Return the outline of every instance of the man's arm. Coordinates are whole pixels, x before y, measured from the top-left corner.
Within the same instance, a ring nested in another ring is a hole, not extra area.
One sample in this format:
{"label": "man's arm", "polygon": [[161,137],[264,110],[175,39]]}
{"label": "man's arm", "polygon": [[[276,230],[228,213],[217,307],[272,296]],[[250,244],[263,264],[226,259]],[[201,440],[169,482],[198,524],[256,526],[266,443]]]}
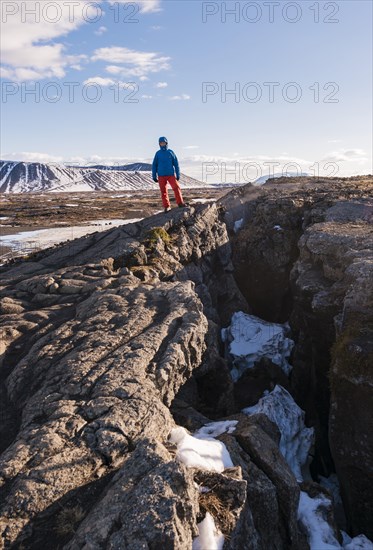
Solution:
{"label": "man's arm", "polygon": [[176,179],[179,180],[180,176],[180,170],[178,160],[176,154],[173,152],[172,154],[173,164],[175,168],[176,174]]}
{"label": "man's arm", "polygon": [[156,180],[157,178],[158,160],[158,152],[157,152],[154,157],[152,165],[152,176],[153,180]]}

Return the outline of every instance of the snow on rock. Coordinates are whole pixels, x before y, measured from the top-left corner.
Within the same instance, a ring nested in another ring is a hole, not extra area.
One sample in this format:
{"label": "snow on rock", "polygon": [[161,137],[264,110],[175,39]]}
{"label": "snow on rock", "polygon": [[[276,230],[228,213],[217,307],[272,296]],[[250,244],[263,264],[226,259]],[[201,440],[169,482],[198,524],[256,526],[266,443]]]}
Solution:
{"label": "snow on rock", "polygon": [[351,539],[347,534],[342,532],[344,541],[343,550],[373,550],[373,543],[364,535],[359,535]]}
{"label": "snow on rock", "polygon": [[59,227],[51,229],[39,229],[31,231],[19,232],[13,234],[0,236],[0,246],[10,247],[13,251],[25,254],[30,252],[47,248],[59,243],[74,239],[99,231],[109,230],[109,226],[120,226],[141,221],[141,218],[126,219],[128,220],[118,219],[111,219],[92,220],[85,225],[77,226],[71,226]]}
{"label": "snow on rock", "polygon": [[238,422],[239,421],[220,421],[216,422],[212,422],[207,424],[198,430],[194,433],[194,437],[201,439],[214,438],[224,433],[233,433]]}
{"label": "snow on rock", "polygon": [[340,492],[340,488],[338,478],[336,474],[331,474],[328,478],[321,476],[319,476],[319,484],[327,489],[332,495],[335,503],[338,504],[342,503]]}
{"label": "snow on rock", "polygon": [[243,409],[244,414],[249,414],[263,413],[273,422],[278,426],[281,435],[279,447],[281,452],[298,481],[303,481],[303,475],[307,472],[306,467],[309,451],[314,439],[314,429],[305,427],[304,420],[305,414],[295,402],[290,393],[278,384],[271,393],[266,391],[263,396],[255,406]]}
{"label": "snow on rock", "polygon": [[233,365],[231,372],[232,379],[236,382],[245,370],[252,367],[260,358],[265,357],[269,359],[275,364],[281,367],[287,376],[290,372],[292,367],[287,360],[294,346],[294,341],[287,337],[288,327],[285,325],[267,322],[253,315],[246,314],[242,312],[237,312],[232,315],[230,326],[222,329],[221,335],[223,341],[227,343],[229,355],[232,357]]}
{"label": "snow on rock", "polygon": [[224,543],[224,537],[218,530],[215,525],[213,517],[207,512],[205,518],[202,522],[198,524],[199,536],[194,539],[192,546],[192,550],[222,550]]}
{"label": "snow on rock", "polygon": [[363,535],[356,536],[352,540],[346,533],[342,532],[343,536],[343,540],[342,547],[335,537],[332,529],[324,517],[323,510],[332,508],[331,500],[324,495],[320,495],[312,499],[306,492],[301,491],[298,512],[298,519],[304,527],[307,534],[308,542],[310,546],[310,550],[333,550],[337,549],[348,550],[373,550],[373,543]]}
{"label": "snow on rock", "polygon": [[236,234],[241,228],[242,228],[244,220],[243,218],[240,219],[235,221],[233,229]]}
{"label": "snow on rock", "polygon": [[298,519],[303,525],[306,531],[308,540],[310,546],[310,550],[333,550],[341,547],[330,526],[324,518],[322,512],[322,508],[329,508],[331,505],[331,501],[324,495],[312,498],[305,492],[301,491],[298,512]]}
{"label": "snow on rock", "polygon": [[182,427],[178,427],[171,430],[170,441],[177,445],[177,449],[176,458],[188,467],[194,467],[210,471],[221,472],[225,469],[233,466],[232,460],[226,447],[222,442],[216,440],[209,435],[204,436],[200,434],[196,437],[191,435]]}
{"label": "snow on rock", "polygon": [[[209,423],[204,426],[195,432],[193,436],[188,433],[183,427],[174,428],[171,432],[170,437],[170,441],[177,445],[177,449],[176,458],[188,467],[194,467],[209,471],[220,472],[234,465],[225,444],[213,438],[224,433],[231,433],[234,431],[238,421],[219,421]],[[224,543],[224,536],[218,530],[215,525],[213,517],[207,512],[205,518],[199,525],[198,523],[199,535],[193,542],[192,550],[222,550]],[[198,489],[200,493],[210,492],[209,488],[201,486]]]}

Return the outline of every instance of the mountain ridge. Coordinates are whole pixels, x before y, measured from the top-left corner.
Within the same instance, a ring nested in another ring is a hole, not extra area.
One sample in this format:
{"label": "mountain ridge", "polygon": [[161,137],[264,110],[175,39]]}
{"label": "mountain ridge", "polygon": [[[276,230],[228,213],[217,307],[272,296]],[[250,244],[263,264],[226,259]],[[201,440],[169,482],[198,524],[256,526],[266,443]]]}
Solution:
{"label": "mountain ridge", "polygon": [[[119,166],[111,166],[97,165],[84,167],[80,166],[73,166],[62,163],[47,163],[0,160],[0,193],[54,192],[108,191],[125,190],[157,190],[159,185],[152,180],[151,164],[143,163],[135,163]],[[182,173],[180,179],[181,188],[195,188],[207,186],[206,184]]]}

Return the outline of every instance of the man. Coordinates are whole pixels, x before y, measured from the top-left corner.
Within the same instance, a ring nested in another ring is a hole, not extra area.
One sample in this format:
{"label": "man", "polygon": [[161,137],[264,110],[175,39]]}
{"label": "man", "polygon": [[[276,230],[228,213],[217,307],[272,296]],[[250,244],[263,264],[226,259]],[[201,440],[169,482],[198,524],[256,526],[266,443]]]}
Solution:
{"label": "man", "polygon": [[[163,136],[159,138],[159,144],[160,148],[156,153],[152,165],[152,176],[154,181],[159,183],[164,211],[167,212],[171,210],[167,187],[167,183],[169,183],[173,189],[176,201],[179,207],[184,207],[188,206],[184,202],[179,184],[180,172],[178,160],[174,152],[168,148],[168,141],[166,137]],[[175,170],[176,172],[176,179],[175,176]]]}

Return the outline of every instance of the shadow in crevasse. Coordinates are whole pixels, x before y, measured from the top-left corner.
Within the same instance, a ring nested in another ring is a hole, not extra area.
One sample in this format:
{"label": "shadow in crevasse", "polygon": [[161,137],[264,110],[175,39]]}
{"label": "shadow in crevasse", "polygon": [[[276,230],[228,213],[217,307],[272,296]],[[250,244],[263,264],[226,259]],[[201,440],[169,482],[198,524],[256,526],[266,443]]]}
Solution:
{"label": "shadow in crevasse", "polygon": [[[231,363],[225,352],[220,333],[222,327],[227,327],[230,323],[232,314],[239,310],[248,313],[252,313],[267,321],[281,323],[287,321],[294,307],[292,287],[290,283],[290,273],[299,255],[297,244],[301,232],[299,226],[295,224],[288,254],[288,262],[281,276],[274,270],[257,269],[252,263],[249,254],[238,255],[242,249],[242,242],[238,241],[235,249],[236,237],[232,232],[228,242],[197,259],[193,258],[168,280],[192,280],[203,305],[205,315],[209,320],[209,329],[206,339],[207,349],[201,366],[194,371],[192,378],[181,387],[172,405],[171,410],[176,422],[192,431],[198,428],[204,417],[213,420],[240,412],[244,408],[256,404],[265,390],[272,391],[278,383],[295,396],[292,379],[287,378],[279,367],[268,360],[262,359],[256,366],[245,373],[235,385],[230,374]],[[320,405],[311,410],[306,401],[297,403],[306,411],[306,424],[315,426],[317,437],[316,454],[312,469],[315,480],[321,472],[325,477],[335,470],[329,449],[328,432],[329,397],[327,383],[323,391],[324,412]],[[328,369],[328,355],[326,354],[325,373]],[[307,387],[305,391],[313,395],[312,388]],[[290,363],[295,357],[297,353],[293,353]],[[297,334],[292,336],[297,341]],[[321,403],[319,391],[318,402]]]}
{"label": "shadow in crevasse", "polygon": [[71,540],[80,524],[89,513],[94,506],[100,499],[103,493],[109,485],[117,470],[115,470],[102,477],[78,488],[70,491],[47,508],[35,516],[23,529],[16,540],[9,548],[17,550],[60,550]]}

